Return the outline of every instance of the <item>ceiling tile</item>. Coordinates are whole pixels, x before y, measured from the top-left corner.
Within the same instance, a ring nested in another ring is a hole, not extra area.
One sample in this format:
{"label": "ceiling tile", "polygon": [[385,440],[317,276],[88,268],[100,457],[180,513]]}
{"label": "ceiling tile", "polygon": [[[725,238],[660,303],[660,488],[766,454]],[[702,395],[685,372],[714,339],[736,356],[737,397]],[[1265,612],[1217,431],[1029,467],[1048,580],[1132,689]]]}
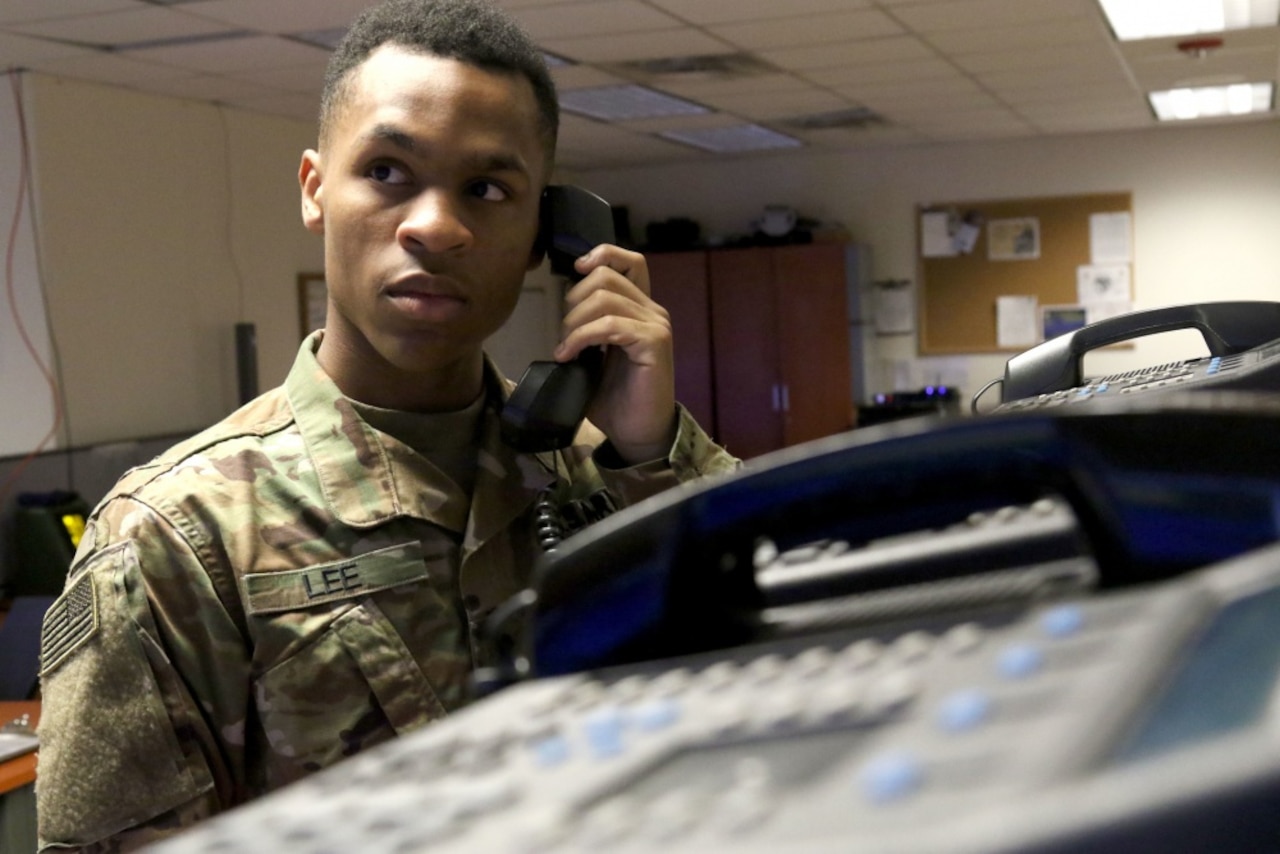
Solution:
{"label": "ceiling tile", "polygon": [[150,8],[137,0],[6,0],[0,7],[0,24],[61,18],[77,15]]}
{"label": "ceiling tile", "polygon": [[182,11],[236,27],[278,34],[315,31],[332,28],[345,28],[359,12],[370,6],[369,0],[306,0],[305,15],[300,13],[297,5],[293,3],[265,2],[261,0],[198,0],[182,4]]}
{"label": "ceiling tile", "polygon": [[1042,46],[1037,48],[1012,48],[1000,52],[968,54],[954,58],[955,63],[964,70],[975,73],[1020,69],[1088,67],[1100,66],[1120,70],[1123,66],[1118,56],[1101,46]]}
{"label": "ceiling tile", "polygon": [[711,105],[753,120],[764,121],[787,118],[797,118],[807,115],[844,109],[854,106],[849,100],[831,92],[813,88],[801,91],[768,93],[723,97]]}
{"label": "ceiling tile", "polygon": [[1040,69],[1017,69],[978,73],[975,77],[984,87],[996,92],[1013,91],[1066,89],[1088,86],[1097,92],[1103,91],[1103,86],[1127,90],[1132,88],[1132,80],[1122,69],[1105,66],[1072,66]]}
{"label": "ceiling tile", "polygon": [[979,29],[1025,23],[1040,23],[1052,20],[1074,18],[1096,18],[1100,14],[1094,0],[946,0],[939,2],[904,5],[894,8],[895,16],[909,27],[923,34],[952,30]]}
{"label": "ceiling tile", "polygon": [[665,9],[684,20],[702,25],[734,22],[801,18],[817,14],[846,11],[871,6],[870,0],[698,0],[650,0],[652,5]]}
{"label": "ceiling tile", "polygon": [[199,18],[166,8],[146,7],[135,10],[104,13],[15,25],[10,28],[13,32],[89,45],[113,46],[228,32],[231,28],[226,25]]}
{"label": "ceiling tile", "polygon": [[876,9],[835,14],[798,16],[779,21],[775,20],[714,26],[709,29],[713,34],[735,45],[754,50],[791,47],[838,42],[846,42],[902,34],[904,29],[890,17]]}
{"label": "ceiling tile", "polygon": [[247,70],[281,68],[308,64],[320,57],[327,57],[327,53],[318,48],[271,36],[251,36],[251,37],[178,46],[153,48],[134,52],[136,58],[200,72],[215,73],[233,73]]}
{"label": "ceiling tile", "polygon": [[685,29],[661,30],[630,34],[597,36],[586,38],[545,40],[541,42],[543,48],[559,56],[582,62],[621,62],[653,58],[708,55],[728,52],[733,49],[721,41],[695,30]]}
{"label": "ceiling tile", "polygon": [[38,67],[41,61],[83,55],[95,52],[88,49],[0,31],[0,63],[7,67]]}
{"label": "ceiling tile", "polygon": [[846,45],[823,45],[777,50],[762,51],[761,56],[780,68],[805,71],[815,69],[846,67],[859,64],[932,58],[936,56],[935,51],[919,39],[911,36],[904,36],[862,41]]}
{"label": "ceiling tile", "polygon": [[558,88],[564,90],[578,88],[615,85],[625,82],[617,76],[588,65],[566,65],[552,69],[552,76]]}
{"label": "ceiling tile", "polygon": [[319,61],[295,66],[260,69],[247,69],[243,71],[231,70],[224,72],[225,76],[248,81],[260,81],[264,86],[295,93],[308,93],[316,97],[322,87],[325,70],[325,62]]}
{"label": "ceiling tile", "polygon": [[740,119],[731,114],[712,112],[700,115],[674,116],[618,123],[617,127],[632,132],[653,134],[667,131],[723,127],[740,124]]}
{"label": "ceiling tile", "polygon": [[926,58],[917,61],[864,64],[841,68],[813,70],[805,73],[805,77],[820,85],[835,86],[855,85],[862,83],[924,81],[961,76],[961,72],[955,66],[940,58]]}
{"label": "ceiling tile", "polygon": [[1101,21],[1084,17],[1022,23],[1018,25],[1003,25],[934,32],[929,34],[928,42],[942,52],[953,55],[1002,52],[1013,48],[1028,49],[1064,45],[1081,45],[1092,47],[1102,44],[1110,47],[1110,37]]}
{"label": "ceiling tile", "polygon": [[727,96],[735,96],[803,90],[809,88],[811,84],[793,75],[778,73],[720,79],[701,79],[692,76],[687,80],[676,76],[668,77],[661,82],[660,89],[695,100],[708,99]]}
{"label": "ceiling tile", "polygon": [[681,25],[681,21],[637,0],[600,0],[589,4],[537,7],[514,10],[513,14],[522,26],[535,41],[558,40],[587,36],[615,34],[630,34],[647,31],[670,29]]}

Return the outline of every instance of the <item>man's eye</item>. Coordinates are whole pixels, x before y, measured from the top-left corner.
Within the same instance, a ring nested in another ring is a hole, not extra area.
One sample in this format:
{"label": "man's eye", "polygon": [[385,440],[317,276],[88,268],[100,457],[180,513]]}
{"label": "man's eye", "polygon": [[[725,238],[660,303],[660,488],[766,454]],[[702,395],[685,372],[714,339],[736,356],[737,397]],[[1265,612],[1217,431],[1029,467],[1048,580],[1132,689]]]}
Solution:
{"label": "man's eye", "polygon": [[470,187],[470,192],[476,197],[488,201],[503,201],[509,197],[507,191],[499,184],[489,181],[476,181]]}
{"label": "man's eye", "polygon": [[408,183],[409,178],[405,171],[391,164],[385,163],[380,163],[371,167],[368,174],[373,180],[383,183],[399,185]]}

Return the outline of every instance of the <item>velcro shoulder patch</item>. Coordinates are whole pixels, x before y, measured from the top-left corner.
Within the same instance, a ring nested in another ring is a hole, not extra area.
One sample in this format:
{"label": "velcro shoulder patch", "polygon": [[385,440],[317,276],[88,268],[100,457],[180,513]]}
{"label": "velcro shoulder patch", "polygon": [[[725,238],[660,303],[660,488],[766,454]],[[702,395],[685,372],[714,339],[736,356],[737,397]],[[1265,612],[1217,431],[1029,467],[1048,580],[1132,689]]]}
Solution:
{"label": "velcro shoulder patch", "polygon": [[420,542],[413,541],[346,558],[342,560],[293,570],[246,574],[243,579],[249,615],[257,615],[306,608],[365,595],[380,590],[428,579],[428,573]]}
{"label": "velcro shoulder patch", "polygon": [[97,633],[99,626],[99,619],[97,597],[91,574],[83,570],[74,581],[49,608],[44,618],[41,635],[41,674],[46,675],[54,670]]}

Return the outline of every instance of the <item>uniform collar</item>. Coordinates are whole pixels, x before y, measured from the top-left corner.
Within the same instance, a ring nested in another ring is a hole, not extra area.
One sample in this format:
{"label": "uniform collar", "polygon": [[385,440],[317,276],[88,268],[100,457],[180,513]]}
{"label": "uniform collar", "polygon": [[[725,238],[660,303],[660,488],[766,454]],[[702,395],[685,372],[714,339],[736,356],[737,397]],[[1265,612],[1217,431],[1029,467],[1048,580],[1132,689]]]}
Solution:
{"label": "uniform collar", "polygon": [[465,504],[429,484],[439,483],[439,473],[420,453],[371,427],[362,419],[317,362],[316,354],[323,332],[315,332],[305,340],[285,383],[286,393],[324,499],[334,517],[353,528],[370,528],[404,515],[425,519],[461,534],[476,546],[495,534],[532,503],[538,492],[554,480],[550,458],[517,453],[501,442],[498,410],[512,386],[486,356],[485,385],[490,402],[482,415],[476,481],[468,520]]}

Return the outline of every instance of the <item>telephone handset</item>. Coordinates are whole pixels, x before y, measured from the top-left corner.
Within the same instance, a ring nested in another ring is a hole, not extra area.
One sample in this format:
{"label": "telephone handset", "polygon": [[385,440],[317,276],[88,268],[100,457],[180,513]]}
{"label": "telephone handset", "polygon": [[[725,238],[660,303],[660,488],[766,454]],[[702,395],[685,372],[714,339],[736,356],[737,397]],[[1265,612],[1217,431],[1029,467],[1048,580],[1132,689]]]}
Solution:
{"label": "telephone handset", "polygon": [[[568,362],[534,361],[526,370],[504,406],[501,419],[502,436],[505,443],[517,450],[532,453],[556,450],[569,445],[601,380],[604,356],[602,348],[590,347]],[[612,210],[608,203],[589,191],[573,186],[548,186],[541,199],[539,241],[547,254],[551,270],[574,281],[581,279],[574,269],[574,262],[596,245],[615,241]]]}
{"label": "telephone handset", "polygon": [[1071,389],[1083,385],[1082,364],[1084,355],[1091,350],[1139,337],[1186,328],[1199,329],[1213,358],[1231,356],[1263,345],[1280,338],[1280,303],[1241,301],[1172,306],[1133,312],[1104,320],[1051,339],[1014,357],[1007,362],[1002,386],[1001,401],[1008,402]]}
{"label": "telephone handset", "polygon": [[912,419],[858,430],[779,451],[731,475],[692,483],[624,509],[563,542],[538,565],[532,586],[493,611],[482,633],[502,664],[476,676],[484,690],[532,676],[549,676],[720,649],[837,625],[848,619],[926,618],[945,611],[970,612],[1097,587],[1129,587],[1166,579],[1276,541],[1274,499],[1280,486],[1280,453],[1274,449],[1280,402],[1262,393],[1220,393],[1122,398],[1094,406],[947,420]]}

